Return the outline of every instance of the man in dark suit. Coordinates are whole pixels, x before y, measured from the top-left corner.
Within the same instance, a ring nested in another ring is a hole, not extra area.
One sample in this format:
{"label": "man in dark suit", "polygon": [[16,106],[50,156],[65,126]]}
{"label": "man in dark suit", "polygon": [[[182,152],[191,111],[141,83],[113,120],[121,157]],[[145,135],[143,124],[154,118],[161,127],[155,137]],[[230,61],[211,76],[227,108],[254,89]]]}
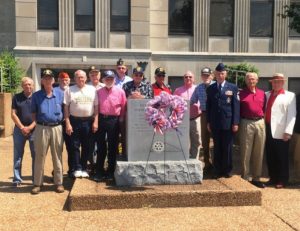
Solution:
{"label": "man in dark suit", "polygon": [[230,83],[225,80],[227,76],[227,72],[223,63],[219,63],[216,68],[215,71],[216,82],[210,86],[207,90],[207,112],[208,114],[207,119],[208,125],[208,129],[212,134],[214,145],[214,159],[213,164],[216,178],[225,177],[227,178],[231,177],[232,163],[232,150],[234,133],[238,132],[238,126],[240,118],[240,106],[238,96],[238,89],[236,85]]}

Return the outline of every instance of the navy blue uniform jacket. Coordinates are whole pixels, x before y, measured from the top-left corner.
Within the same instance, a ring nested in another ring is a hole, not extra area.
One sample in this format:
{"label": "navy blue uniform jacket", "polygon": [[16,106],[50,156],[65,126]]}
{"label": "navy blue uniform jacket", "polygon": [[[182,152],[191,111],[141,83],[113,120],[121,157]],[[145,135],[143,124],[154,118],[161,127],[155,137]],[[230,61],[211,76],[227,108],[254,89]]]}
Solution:
{"label": "navy blue uniform jacket", "polygon": [[226,81],[222,89],[221,94],[218,89],[217,83],[210,85],[207,90],[207,114],[208,112],[207,120],[212,130],[214,129],[231,130],[232,125],[238,125],[240,120],[240,103],[238,97],[238,90],[237,86]]}

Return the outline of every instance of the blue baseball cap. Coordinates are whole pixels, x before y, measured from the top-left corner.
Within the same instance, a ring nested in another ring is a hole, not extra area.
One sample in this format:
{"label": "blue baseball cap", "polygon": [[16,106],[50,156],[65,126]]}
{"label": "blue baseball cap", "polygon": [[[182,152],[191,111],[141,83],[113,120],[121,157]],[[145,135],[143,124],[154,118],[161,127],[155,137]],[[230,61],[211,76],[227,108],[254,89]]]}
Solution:
{"label": "blue baseball cap", "polygon": [[104,70],[103,78],[115,78],[116,77],[114,72],[110,70],[106,70],[105,72]]}

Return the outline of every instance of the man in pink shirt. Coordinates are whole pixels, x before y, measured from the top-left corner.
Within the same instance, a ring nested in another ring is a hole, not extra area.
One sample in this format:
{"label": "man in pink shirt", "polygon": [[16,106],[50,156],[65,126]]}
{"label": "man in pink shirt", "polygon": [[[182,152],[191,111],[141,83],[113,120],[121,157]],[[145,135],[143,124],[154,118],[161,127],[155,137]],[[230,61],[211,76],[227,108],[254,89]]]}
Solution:
{"label": "man in pink shirt", "polygon": [[[199,103],[195,104],[191,104],[190,107],[190,158],[194,158],[198,159],[199,156],[201,135],[200,130],[200,113],[201,115],[200,107]],[[191,71],[187,71],[183,76],[184,80],[184,85],[178,88],[174,91],[174,95],[176,95],[180,96],[186,100],[190,100],[196,87],[194,83],[194,75]]]}
{"label": "man in pink shirt", "polygon": [[[97,91],[98,101],[98,110],[99,114],[98,118],[99,122],[99,133],[98,137],[99,151],[97,158],[96,169],[96,174],[93,179],[98,182],[104,179],[113,179],[114,169],[115,171],[116,157],[118,152],[119,124],[124,121],[126,101],[126,97],[125,92],[114,84],[115,80],[115,76],[114,72],[109,70],[104,72],[104,76],[103,79],[105,86]],[[104,163],[108,153],[108,167],[106,172],[104,169]],[[107,143],[105,138],[107,135]],[[108,145],[108,148],[105,146]]]}
{"label": "man in pink shirt", "polygon": [[[260,178],[262,170],[263,157],[266,134],[265,136],[265,127],[264,116],[266,97],[264,91],[256,87],[258,81],[258,77],[256,73],[248,72],[245,77],[245,81],[247,86],[246,88],[240,91],[240,114],[241,118],[240,127],[240,146],[242,170],[242,177],[246,180],[250,180],[250,174],[252,175],[252,179],[251,183],[257,187],[264,188],[264,184],[260,182]],[[251,165],[249,164],[251,159]]]}

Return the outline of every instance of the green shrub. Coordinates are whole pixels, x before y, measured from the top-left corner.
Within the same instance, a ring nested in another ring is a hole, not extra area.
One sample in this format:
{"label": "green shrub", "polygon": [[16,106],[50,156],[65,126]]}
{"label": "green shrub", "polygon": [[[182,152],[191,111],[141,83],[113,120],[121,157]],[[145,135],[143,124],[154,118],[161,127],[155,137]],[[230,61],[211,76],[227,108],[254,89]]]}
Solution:
{"label": "green shrub", "polygon": [[15,57],[13,53],[8,51],[3,51],[0,55],[0,92],[16,93],[18,90],[20,86],[22,76],[23,76],[24,72],[22,68],[20,68],[18,61]]}
{"label": "green shrub", "polygon": [[237,85],[239,88],[243,88],[246,86],[244,78],[245,78],[245,74],[248,72],[254,72],[258,74],[259,74],[259,70],[253,65],[251,65],[247,63],[239,63],[241,64],[233,65],[225,65],[228,72],[227,80],[232,83],[237,84]]}

